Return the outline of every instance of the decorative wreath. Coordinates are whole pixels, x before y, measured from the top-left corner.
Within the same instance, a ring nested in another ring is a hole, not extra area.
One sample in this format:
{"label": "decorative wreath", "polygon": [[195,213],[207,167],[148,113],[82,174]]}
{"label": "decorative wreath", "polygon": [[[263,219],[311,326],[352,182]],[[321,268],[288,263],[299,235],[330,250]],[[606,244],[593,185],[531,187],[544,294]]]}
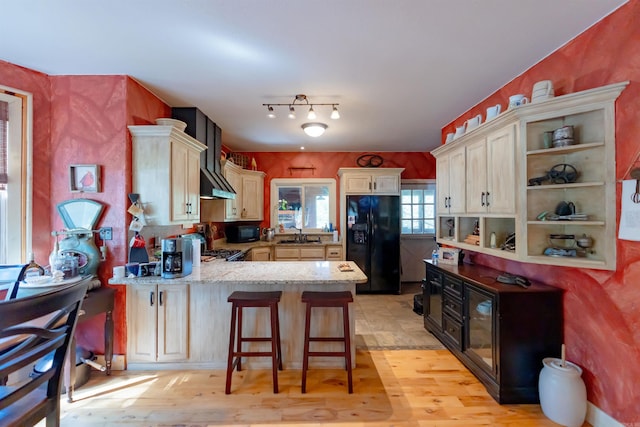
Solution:
{"label": "decorative wreath", "polygon": [[358,157],[356,162],[358,166],[363,167],[371,168],[372,167],[377,167],[381,166],[383,162],[383,158],[381,156],[373,154],[366,154]]}

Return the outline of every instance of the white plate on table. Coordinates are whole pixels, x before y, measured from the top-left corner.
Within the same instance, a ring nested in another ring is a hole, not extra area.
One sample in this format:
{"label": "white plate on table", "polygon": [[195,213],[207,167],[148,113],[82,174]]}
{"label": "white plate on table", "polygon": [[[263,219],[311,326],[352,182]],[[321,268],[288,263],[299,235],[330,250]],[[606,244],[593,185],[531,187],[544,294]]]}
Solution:
{"label": "white plate on table", "polygon": [[54,281],[52,276],[39,276],[36,278],[27,278],[20,284],[20,288],[38,288],[55,287],[79,282],[85,278],[82,276],[78,276],[60,281]]}

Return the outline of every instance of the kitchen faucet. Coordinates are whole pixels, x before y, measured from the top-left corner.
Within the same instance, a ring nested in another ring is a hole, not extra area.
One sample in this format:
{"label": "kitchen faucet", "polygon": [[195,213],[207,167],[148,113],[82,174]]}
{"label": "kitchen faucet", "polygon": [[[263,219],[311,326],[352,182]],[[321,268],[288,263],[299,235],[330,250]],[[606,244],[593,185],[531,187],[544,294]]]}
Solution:
{"label": "kitchen faucet", "polygon": [[292,228],[298,230],[299,232],[295,239],[299,242],[304,242],[302,241],[306,240],[306,235],[305,237],[302,233],[302,228],[298,228],[294,226],[289,226],[290,230]]}

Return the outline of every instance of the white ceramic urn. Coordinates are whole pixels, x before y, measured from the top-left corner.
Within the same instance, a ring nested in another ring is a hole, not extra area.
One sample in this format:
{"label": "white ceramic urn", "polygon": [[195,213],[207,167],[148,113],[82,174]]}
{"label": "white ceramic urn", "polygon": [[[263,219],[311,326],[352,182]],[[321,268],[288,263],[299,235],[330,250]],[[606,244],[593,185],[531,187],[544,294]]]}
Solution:
{"label": "white ceramic urn", "polygon": [[564,426],[573,427],[579,427],[583,425],[587,410],[587,404],[586,387],[581,377],[582,369],[574,363],[567,361],[563,363],[562,359],[554,358],[545,358],[539,378],[539,391],[540,403],[543,413],[551,420]]}

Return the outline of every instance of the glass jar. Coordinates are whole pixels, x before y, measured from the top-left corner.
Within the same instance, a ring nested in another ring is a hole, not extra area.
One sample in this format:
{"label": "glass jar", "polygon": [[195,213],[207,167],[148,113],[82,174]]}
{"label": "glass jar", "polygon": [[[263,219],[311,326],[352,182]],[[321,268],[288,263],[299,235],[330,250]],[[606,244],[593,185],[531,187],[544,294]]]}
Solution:
{"label": "glass jar", "polygon": [[62,260],[62,264],[60,270],[63,272],[65,280],[78,276],[78,258],[70,254],[64,254],[61,256]]}

